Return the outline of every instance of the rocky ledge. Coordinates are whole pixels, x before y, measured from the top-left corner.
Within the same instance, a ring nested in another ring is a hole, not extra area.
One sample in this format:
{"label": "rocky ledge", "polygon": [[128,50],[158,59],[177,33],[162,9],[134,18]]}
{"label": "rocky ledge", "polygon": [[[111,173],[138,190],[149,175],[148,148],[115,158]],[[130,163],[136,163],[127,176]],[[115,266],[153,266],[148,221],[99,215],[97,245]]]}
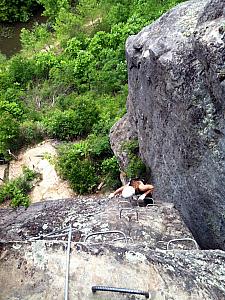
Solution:
{"label": "rocky ledge", "polygon": [[[112,199],[97,195],[88,197],[79,197],[72,199],[35,203],[27,209],[22,208],[14,209],[0,209],[0,262],[1,294],[0,299],[22,300],[42,300],[62,299],[65,292],[65,281],[68,237],[67,226],[72,225],[72,237],[70,253],[69,280],[69,287],[68,292],[70,299],[122,299],[143,299],[143,296],[105,292],[97,292],[93,294],[91,289],[92,285],[99,285],[148,291],[151,299],[160,300],[201,300],[206,299],[219,300],[223,299],[225,291],[225,281],[223,264],[224,260],[224,251],[201,251],[192,236],[182,221],[178,212],[170,203],[156,202],[154,206],[144,207],[131,206],[130,202],[120,198]],[[98,232],[103,232],[109,234],[90,236]]]}

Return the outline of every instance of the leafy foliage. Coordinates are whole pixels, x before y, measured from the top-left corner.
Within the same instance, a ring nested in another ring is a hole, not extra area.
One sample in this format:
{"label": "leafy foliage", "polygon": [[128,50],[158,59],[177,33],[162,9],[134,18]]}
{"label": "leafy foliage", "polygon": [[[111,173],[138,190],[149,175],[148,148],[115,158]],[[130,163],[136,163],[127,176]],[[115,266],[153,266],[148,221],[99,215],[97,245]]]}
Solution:
{"label": "leafy foliage", "polygon": [[59,171],[63,178],[69,180],[71,186],[77,193],[82,194],[95,191],[99,183],[103,182],[107,187],[118,184],[119,173],[118,168],[118,164],[116,160],[113,156],[112,152],[110,148],[108,137],[104,136],[99,136],[91,135],[84,141],[82,141],[73,145],[68,145],[64,146],[59,149],[59,156],[58,167]]}
{"label": "leafy foliage", "polygon": [[10,62],[8,71],[10,79],[12,83],[20,84],[22,86],[31,81],[32,81],[33,77],[34,77],[35,69],[33,64],[31,60],[24,57],[18,54],[12,58]]}
{"label": "leafy foliage", "polygon": [[30,202],[28,195],[32,188],[32,181],[37,177],[37,173],[33,171],[26,167],[24,167],[23,171],[23,175],[13,180],[11,180],[7,182],[0,186],[0,203],[1,203],[7,200],[11,200],[10,205],[14,207],[20,206],[21,205],[27,207],[29,206],[29,202]]}
{"label": "leafy foliage", "polygon": [[[118,184],[118,164],[111,151],[108,140],[109,131],[112,126],[126,111],[125,105],[127,94],[127,67],[125,57],[125,42],[129,36],[136,33],[156,19],[170,8],[184,0],[81,0],[77,1],[67,0],[14,0],[10,1],[2,0],[0,7],[0,20],[26,20],[37,4],[44,6],[44,13],[48,18],[48,23],[34,26],[33,30],[23,29],[21,35],[22,51],[8,60],[0,54],[0,154],[6,155],[8,149],[15,150],[21,146],[35,143],[47,136],[70,142],[78,138],[88,138],[73,145],[69,144],[60,149],[59,164],[60,173],[70,181],[72,187],[79,193],[87,193],[95,190],[100,182],[104,182],[105,186],[113,186]],[[126,146],[130,157],[130,163],[127,170],[128,176],[135,177],[145,172],[145,168],[136,151],[134,143]]]}
{"label": "leafy foliage", "polygon": [[52,19],[53,19],[57,16],[59,12],[62,8],[67,9],[69,9],[70,5],[70,0],[37,0],[38,2],[39,3],[45,8],[44,15],[50,17]]}
{"label": "leafy foliage", "polygon": [[45,131],[42,124],[39,122],[28,121],[24,121],[24,122],[20,124],[19,131],[20,143],[23,145],[32,145],[42,141],[44,139],[45,135]]}
{"label": "leafy foliage", "polygon": [[20,39],[22,46],[24,50],[29,51],[29,50],[34,51],[35,49],[39,49],[44,47],[45,44],[51,40],[51,34],[48,29],[48,23],[44,24],[38,24],[34,26],[32,30],[31,30],[24,28],[21,29]]}
{"label": "leafy foliage", "polygon": [[119,168],[117,160],[115,156],[111,156],[113,157],[106,158],[102,161],[101,166],[101,173],[105,184],[105,188],[109,189],[113,189],[117,188],[120,184],[119,175]]}
{"label": "leafy foliage", "polygon": [[36,0],[10,0],[12,1],[5,0],[1,0],[0,5],[0,21],[20,21],[24,22],[28,20],[31,15],[33,9],[35,8],[37,4]]}
{"label": "leafy foliage", "polygon": [[1,127],[0,134],[0,154],[5,155],[7,154],[7,150],[9,149],[13,150],[17,148],[19,146],[15,144],[15,140],[17,140],[19,136],[19,124],[17,120],[9,113],[5,111],[0,116],[0,129]]}
{"label": "leafy foliage", "polygon": [[83,98],[76,98],[78,99],[73,99],[73,103],[70,109],[62,111],[58,109],[53,112],[51,112],[44,117],[43,123],[48,133],[51,137],[58,138],[62,140],[71,140],[78,137],[82,137],[87,135],[91,130],[93,125],[98,119],[98,112],[96,106],[94,102],[88,101]]}

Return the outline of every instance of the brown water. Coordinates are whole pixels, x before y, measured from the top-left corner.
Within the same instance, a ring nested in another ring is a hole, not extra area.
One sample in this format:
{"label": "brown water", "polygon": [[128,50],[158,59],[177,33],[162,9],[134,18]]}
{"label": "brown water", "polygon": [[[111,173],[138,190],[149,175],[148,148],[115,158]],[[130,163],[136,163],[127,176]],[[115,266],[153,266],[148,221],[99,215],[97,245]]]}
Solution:
{"label": "brown water", "polygon": [[16,53],[20,51],[21,47],[20,38],[20,33],[22,28],[31,29],[35,24],[36,23],[44,23],[47,21],[47,17],[41,16],[41,12],[38,12],[36,15],[31,18],[28,22],[24,23],[20,22],[16,23],[7,23],[9,24],[4,23],[0,23],[0,52],[8,57],[9,57]]}

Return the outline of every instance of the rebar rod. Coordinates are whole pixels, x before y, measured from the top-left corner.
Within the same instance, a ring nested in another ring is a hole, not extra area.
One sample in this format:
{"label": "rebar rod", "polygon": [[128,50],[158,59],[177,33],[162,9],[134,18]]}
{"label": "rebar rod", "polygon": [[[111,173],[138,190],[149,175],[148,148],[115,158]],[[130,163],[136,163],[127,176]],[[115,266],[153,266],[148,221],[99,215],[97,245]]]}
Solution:
{"label": "rebar rod", "polygon": [[94,293],[98,291],[102,291],[115,292],[131,294],[142,295],[147,299],[150,297],[150,293],[146,291],[138,290],[129,289],[125,288],[120,288],[105,286],[92,286],[92,292]]}
{"label": "rebar rod", "polygon": [[125,240],[127,245],[127,237],[124,232],[120,231],[116,231],[116,230],[114,231],[110,231],[98,232],[92,233],[90,234],[85,237],[84,242],[86,242],[88,238],[90,238],[92,236],[100,235],[115,234],[113,233],[118,234],[123,235],[123,236]]}
{"label": "rebar rod", "polygon": [[30,237],[30,240],[35,240],[35,239],[39,240],[37,239],[42,239],[46,237],[51,237],[53,235],[64,232],[65,231],[66,231],[65,234],[66,236],[68,233],[69,228],[67,227],[65,228],[59,229],[46,234],[41,234],[38,236],[34,237]]}
{"label": "rebar rod", "polygon": [[167,250],[169,250],[169,247],[171,243],[177,242],[182,241],[180,242],[185,241],[189,241],[194,243],[196,249],[198,250],[199,248],[197,243],[194,239],[190,238],[177,238],[179,239],[174,239],[170,240],[167,244]]}
{"label": "rebar rod", "polygon": [[[46,238],[46,237],[51,238],[59,237],[64,236],[68,234],[69,228],[67,227],[59,230],[53,231],[50,233],[42,235],[44,234],[42,234],[36,237],[30,237],[29,241],[38,240]],[[77,231],[76,229],[72,229],[72,232],[76,232]],[[60,233],[56,235],[55,235],[56,233]]]}
{"label": "rebar rod", "polygon": [[68,296],[69,292],[68,293],[69,279],[69,271],[70,255],[71,242],[72,234],[72,226],[70,223],[68,235],[67,253],[66,269],[65,284],[65,295],[64,299],[67,300],[68,300]]}

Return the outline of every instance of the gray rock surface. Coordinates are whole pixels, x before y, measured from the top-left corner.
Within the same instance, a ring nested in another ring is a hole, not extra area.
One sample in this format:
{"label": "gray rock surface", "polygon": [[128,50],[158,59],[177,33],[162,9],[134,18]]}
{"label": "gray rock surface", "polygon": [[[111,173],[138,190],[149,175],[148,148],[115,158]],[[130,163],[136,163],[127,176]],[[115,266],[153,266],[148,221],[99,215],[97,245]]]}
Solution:
{"label": "gray rock surface", "polygon": [[[105,292],[98,292],[92,295],[91,286],[96,285],[102,285],[150,291],[151,299],[160,300],[221,300],[225,299],[224,252],[220,251],[203,251],[195,248],[193,244],[187,241],[179,241],[171,246],[170,250],[163,250],[167,240],[175,238],[192,237],[180,218],[179,214],[171,203],[160,203],[156,206],[145,208],[137,208],[138,214],[138,220],[136,211],[123,211],[120,219],[121,207],[130,206],[119,198],[110,200],[101,195],[93,197],[79,197],[72,199],[35,203],[26,210],[22,208],[16,210],[8,209],[0,209],[0,300],[59,300],[64,298],[66,266],[67,236],[45,236],[55,230],[65,228],[70,223],[73,229],[71,248],[69,274],[69,299],[88,300],[100,299],[105,300],[133,300],[144,299],[144,297]],[[125,232],[128,241],[118,239],[116,235],[106,238],[97,236],[86,239],[87,235],[95,231],[119,230]],[[164,243],[156,243],[163,239]]]}
{"label": "gray rock surface", "polygon": [[[69,281],[69,299],[86,300],[138,300],[142,300],[146,297],[105,292],[98,292],[93,295],[90,288],[94,285],[102,285],[150,291],[152,300],[224,300],[225,284],[223,261],[225,257],[223,251],[190,251],[187,255],[187,251],[151,251],[145,252],[139,248],[113,247],[105,248],[104,253],[93,255],[89,252],[78,250],[73,242],[71,246]],[[64,299],[64,288],[66,268],[66,250],[65,244],[50,243],[43,240],[31,243],[0,244],[0,274],[1,300],[59,300]]]}
{"label": "gray rock surface", "polygon": [[[180,211],[186,223],[203,249],[218,248],[225,250],[225,150],[225,50],[225,32],[224,28],[225,20],[225,0],[200,0],[198,1],[188,1],[179,5],[164,15],[152,25],[146,27],[135,36],[128,38],[126,45],[126,51],[128,64],[129,86],[128,115],[131,125],[137,133],[139,142],[141,156],[144,162],[151,168],[155,187],[155,197],[163,201],[172,201]],[[120,139],[124,139],[121,134]]]}
{"label": "gray rock surface", "polygon": [[[130,204],[126,202],[121,198],[115,198],[110,200],[103,196],[81,197],[63,200],[41,202],[31,205],[27,210],[21,207],[17,209],[0,209],[0,241],[25,241],[31,238],[40,236],[42,239],[46,234],[67,227],[70,222],[73,227],[73,242],[83,242],[86,235],[100,231],[118,230],[124,232],[127,237],[131,240],[133,244],[140,244],[150,249],[165,249],[166,244],[169,240],[179,238],[193,238],[189,231],[182,221],[177,210],[169,203],[157,203],[157,206],[147,207],[134,207],[131,211]],[[181,247],[188,247],[188,249],[193,249],[193,243],[181,243]]]}
{"label": "gray rock surface", "polygon": [[124,143],[128,142],[132,140],[137,139],[137,136],[136,127],[132,126],[132,125],[127,114],[126,114],[111,128],[110,133],[110,140],[111,146],[117,158],[121,168],[121,171],[125,171],[128,166],[129,162],[129,159],[127,151],[125,151],[124,147]]}

